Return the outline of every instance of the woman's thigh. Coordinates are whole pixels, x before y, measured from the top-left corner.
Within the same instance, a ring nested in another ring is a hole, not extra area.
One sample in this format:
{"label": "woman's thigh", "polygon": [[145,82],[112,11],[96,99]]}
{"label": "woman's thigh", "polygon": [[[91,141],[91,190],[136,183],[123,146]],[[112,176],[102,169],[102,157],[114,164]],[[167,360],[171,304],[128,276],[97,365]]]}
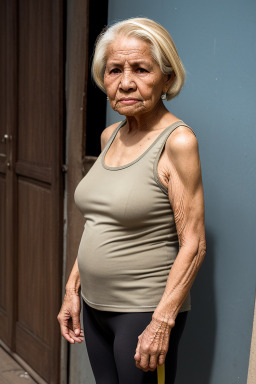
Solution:
{"label": "woman's thigh", "polygon": [[150,313],[127,313],[119,314],[113,319],[112,326],[115,333],[114,348],[115,361],[117,367],[119,382],[121,384],[140,384],[144,383],[151,384],[157,384],[157,371],[151,372],[152,371],[144,372],[136,367],[134,357],[139,335],[141,334],[150,322],[152,318],[152,312]]}
{"label": "woman's thigh", "polygon": [[175,383],[176,372],[177,370],[178,348],[181,337],[184,330],[187,318],[188,312],[188,311],[184,312],[179,313],[177,317],[175,322],[175,326],[172,330],[170,335],[170,339],[168,352],[166,356],[165,367],[165,382],[166,384],[170,384]]}
{"label": "woman's thigh", "polygon": [[[120,313],[100,311],[93,309],[83,302],[84,326],[85,338],[89,357],[97,384],[113,384],[117,383],[122,384],[140,384],[144,383],[151,384],[158,384],[158,375],[157,370],[153,372],[144,372],[136,367],[134,358],[135,350],[137,345],[138,337],[150,322],[152,317],[152,312],[148,313]],[[173,384],[176,376],[178,346],[185,324],[187,316],[187,312],[181,312],[176,319],[175,326],[171,332],[169,349],[166,358],[165,367],[160,369],[165,372],[165,384]]]}
{"label": "woman's thigh", "polygon": [[149,371],[145,372],[137,368],[135,364],[134,356],[138,340],[138,337],[144,330],[150,322],[152,318],[152,313],[132,313],[118,314],[112,321],[112,327],[115,334],[114,347],[114,352],[119,381],[120,384],[127,384],[131,383],[136,384],[140,384],[144,383],[151,384],[161,383],[157,380],[164,374],[165,378],[165,384],[174,384],[175,380],[177,365],[178,345],[185,326],[187,316],[187,312],[179,313],[176,319],[175,326],[171,332],[169,348],[166,358],[165,366],[153,372]]}
{"label": "woman's thigh", "polygon": [[85,341],[89,358],[93,373],[97,384],[119,384],[118,379],[115,361],[113,351],[113,338],[109,333],[99,322],[100,319],[95,318],[95,311],[91,308],[83,301],[83,322],[85,338]]}

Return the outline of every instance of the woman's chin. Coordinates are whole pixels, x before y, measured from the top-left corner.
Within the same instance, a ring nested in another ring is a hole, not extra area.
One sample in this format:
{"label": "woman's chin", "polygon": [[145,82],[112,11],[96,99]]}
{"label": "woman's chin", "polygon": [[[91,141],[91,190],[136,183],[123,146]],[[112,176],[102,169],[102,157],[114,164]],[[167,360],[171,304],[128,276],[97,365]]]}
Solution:
{"label": "woman's chin", "polygon": [[131,106],[125,105],[127,106],[119,106],[116,108],[113,109],[121,115],[130,116],[134,116],[139,115],[142,113],[143,113],[147,112],[144,106],[134,105],[129,105]]}

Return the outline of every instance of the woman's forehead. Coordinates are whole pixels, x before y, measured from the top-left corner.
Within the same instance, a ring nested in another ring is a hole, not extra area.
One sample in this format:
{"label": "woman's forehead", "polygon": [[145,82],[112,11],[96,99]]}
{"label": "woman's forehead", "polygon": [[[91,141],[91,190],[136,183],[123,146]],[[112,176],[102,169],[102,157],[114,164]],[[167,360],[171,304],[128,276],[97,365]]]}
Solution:
{"label": "woman's forehead", "polygon": [[107,60],[127,58],[131,58],[135,59],[139,57],[143,58],[151,59],[151,50],[149,44],[141,39],[135,38],[136,37],[131,37],[117,36],[113,42],[109,44],[106,53],[106,58]]}

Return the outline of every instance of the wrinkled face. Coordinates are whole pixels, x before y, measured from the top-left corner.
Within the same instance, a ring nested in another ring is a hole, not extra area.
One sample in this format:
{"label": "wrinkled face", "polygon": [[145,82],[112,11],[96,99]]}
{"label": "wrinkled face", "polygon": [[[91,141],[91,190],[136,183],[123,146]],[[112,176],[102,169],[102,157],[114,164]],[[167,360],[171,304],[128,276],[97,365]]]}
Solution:
{"label": "wrinkled face", "polygon": [[106,67],[104,77],[104,83],[111,106],[114,110],[118,112],[122,115],[130,116],[134,116],[149,112],[159,107],[161,100],[161,96],[162,92],[166,92],[169,86],[168,76],[163,74],[157,62],[152,57],[149,44],[143,40],[132,37],[117,36],[113,42],[108,46],[106,54]]}

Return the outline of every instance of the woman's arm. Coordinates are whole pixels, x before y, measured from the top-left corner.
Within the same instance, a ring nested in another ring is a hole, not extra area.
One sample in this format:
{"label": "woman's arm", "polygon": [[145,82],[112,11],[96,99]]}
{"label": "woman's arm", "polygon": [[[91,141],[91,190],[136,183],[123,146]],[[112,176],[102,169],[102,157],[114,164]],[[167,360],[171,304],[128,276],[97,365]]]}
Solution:
{"label": "woman's arm", "polygon": [[66,284],[66,291],[74,292],[77,294],[79,294],[81,284],[80,283],[80,276],[79,272],[77,259],[76,259],[72,269],[68,280]]}
{"label": "woman's arm", "polygon": [[173,328],[176,316],[192,285],[204,259],[206,251],[205,229],[204,222],[204,203],[202,179],[197,139],[192,132],[186,131],[175,135],[167,144],[166,150],[170,161],[170,177],[168,185],[168,190],[170,202],[173,209],[176,226],[180,245],[180,249],[176,259],[171,269],[164,294],[159,304],[154,313],[153,318],[166,321]]}
{"label": "woman's arm", "polygon": [[60,324],[61,333],[64,338],[68,341],[74,345],[75,341],[81,343],[83,340],[84,333],[80,325],[80,313],[81,309],[80,294],[80,277],[78,267],[77,259],[76,259],[68,280],[66,284],[66,290],[62,306],[57,318]]}
{"label": "woman's arm", "polygon": [[180,246],[178,254],[169,274],[165,290],[163,295],[152,317],[152,321],[140,337],[135,355],[136,365],[143,370],[154,370],[156,366],[164,363],[168,347],[170,333],[175,324],[175,320],[180,308],[188,294],[203,261],[206,251],[205,231],[204,222],[204,203],[200,161],[197,140],[194,134],[186,129],[182,128],[173,133],[166,144],[166,150],[168,157],[169,180],[168,185],[168,190],[170,202],[173,209],[174,215]]}

